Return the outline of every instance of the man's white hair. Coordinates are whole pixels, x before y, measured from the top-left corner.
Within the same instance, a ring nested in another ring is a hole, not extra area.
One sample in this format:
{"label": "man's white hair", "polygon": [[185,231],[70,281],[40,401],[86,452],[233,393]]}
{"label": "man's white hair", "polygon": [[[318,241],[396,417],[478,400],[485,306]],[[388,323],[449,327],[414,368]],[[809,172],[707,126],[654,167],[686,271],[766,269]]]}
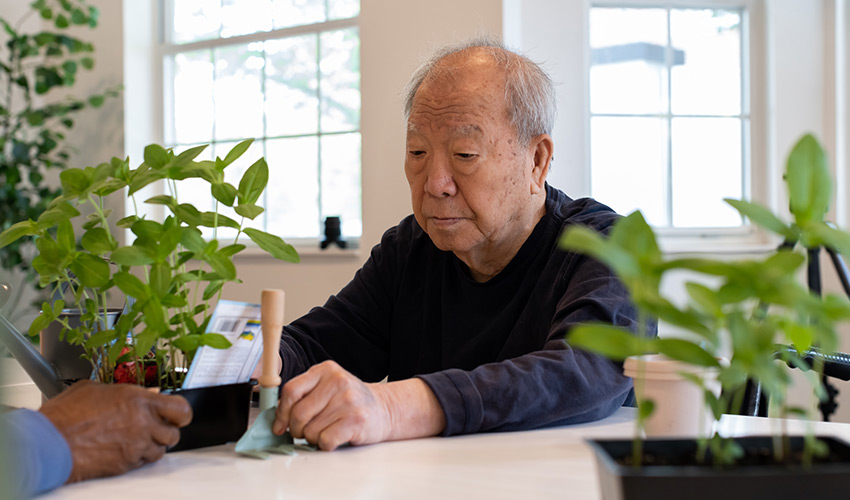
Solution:
{"label": "man's white hair", "polygon": [[405,118],[409,118],[416,93],[426,79],[453,75],[451,66],[439,64],[447,57],[466,51],[475,49],[486,53],[505,73],[506,82],[505,93],[505,102],[509,118],[521,143],[528,144],[533,137],[544,133],[551,135],[556,115],[556,103],[554,87],[550,78],[538,65],[524,56],[507,48],[502,42],[489,38],[478,38],[442,49],[418,68],[405,88],[404,101]]}

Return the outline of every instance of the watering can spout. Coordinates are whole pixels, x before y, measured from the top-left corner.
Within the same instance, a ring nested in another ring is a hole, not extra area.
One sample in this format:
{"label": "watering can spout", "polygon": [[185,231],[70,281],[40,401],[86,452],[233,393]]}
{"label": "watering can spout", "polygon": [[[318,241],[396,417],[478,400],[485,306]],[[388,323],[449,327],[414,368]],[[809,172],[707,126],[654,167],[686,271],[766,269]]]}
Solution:
{"label": "watering can spout", "polygon": [[[51,398],[64,390],[66,386],[60,379],[58,371],[41,354],[23,334],[11,323],[4,316],[0,315],[0,340],[18,361],[45,397]],[[0,283],[0,302],[4,302],[12,289],[7,283]]]}

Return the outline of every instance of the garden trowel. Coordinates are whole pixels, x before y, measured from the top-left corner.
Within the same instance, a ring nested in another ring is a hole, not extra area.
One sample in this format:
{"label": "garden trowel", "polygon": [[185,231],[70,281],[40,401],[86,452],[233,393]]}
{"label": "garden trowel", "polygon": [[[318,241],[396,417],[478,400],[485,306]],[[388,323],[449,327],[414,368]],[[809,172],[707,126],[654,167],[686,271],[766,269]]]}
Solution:
{"label": "garden trowel", "polygon": [[279,350],[281,334],[284,322],[284,292],[280,290],[262,290],[261,319],[263,342],[262,373],[259,379],[260,391],[259,414],[252,425],[236,444],[235,451],[243,455],[265,459],[270,457],[269,453],[295,454],[295,450],[303,447],[295,444],[289,432],[276,436],[272,431],[278,399],[281,379],[277,371],[277,354]]}

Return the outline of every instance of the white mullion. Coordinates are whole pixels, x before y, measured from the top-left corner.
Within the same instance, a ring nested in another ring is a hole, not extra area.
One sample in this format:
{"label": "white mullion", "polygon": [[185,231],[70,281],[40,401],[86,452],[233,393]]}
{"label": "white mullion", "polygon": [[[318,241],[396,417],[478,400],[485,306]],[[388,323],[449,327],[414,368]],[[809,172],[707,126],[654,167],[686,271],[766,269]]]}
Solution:
{"label": "white mullion", "polygon": [[667,114],[666,121],[668,126],[667,135],[667,175],[665,176],[666,188],[664,191],[667,197],[666,202],[666,209],[669,227],[674,227],[673,220],[673,182],[672,178],[673,174],[672,141],[672,100],[673,96],[672,85],[672,73],[673,59],[672,36],[671,24],[672,20],[672,8],[668,6],[666,9],[667,25],[667,46],[665,50],[665,64],[667,72]]}
{"label": "white mullion", "polygon": [[168,54],[233,45],[237,45],[276,39],[292,37],[299,35],[310,34],[328,31],[333,31],[357,26],[357,18],[350,18],[311,24],[254,33],[226,38],[217,38],[182,44],[167,43],[164,49]]}

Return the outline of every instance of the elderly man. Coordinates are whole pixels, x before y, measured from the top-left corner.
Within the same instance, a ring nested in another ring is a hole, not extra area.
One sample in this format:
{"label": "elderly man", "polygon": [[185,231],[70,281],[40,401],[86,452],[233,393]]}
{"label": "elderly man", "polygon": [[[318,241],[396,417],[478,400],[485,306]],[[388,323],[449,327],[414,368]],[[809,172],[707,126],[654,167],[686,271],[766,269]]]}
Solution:
{"label": "elderly man", "polygon": [[582,422],[606,417],[625,402],[632,386],[618,365],[598,356],[570,348],[563,338],[572,325],[588,321],[601,321],[635,328],[636,314],[621,283],[600,263],[558,249],[558,237],[569,224],[583,224],[604,232],[617,217],[610,209],[590,199],[573,200],[545,183],[553,153],[554,91],[547,75],[531,61],[488,41],[450,49],[423,66],[414,76],[406,98],[407,134],[405,173],[410,186],[413,214],[386,232],[354,279],[326,304],[285,327],[281,348],[284,384],[273,430],[280,434],[286,429],[329,451],[345,443],[358,444],[437,435],[535,428],[544,425]]}

